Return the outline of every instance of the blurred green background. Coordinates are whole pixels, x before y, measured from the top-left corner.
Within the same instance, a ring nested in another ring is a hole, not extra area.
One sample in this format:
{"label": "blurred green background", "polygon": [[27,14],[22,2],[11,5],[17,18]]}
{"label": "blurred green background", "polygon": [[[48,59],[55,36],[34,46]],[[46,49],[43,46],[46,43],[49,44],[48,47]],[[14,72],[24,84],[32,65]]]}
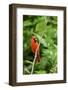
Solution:
{"label": "blurred green background", "polygon": [[28,75],[26,74],[31,74],[32,65],[34,57],[34,54],[32,53],[31,46],[31,39],[33,34],[36,38],[38,42],[41,40],[41,35],[43,34],[42,40],[40,46],[40,57],[41,55],[40,61],[39,63],[35,63],[33,74],[44,74],[53,73],[57,73],[57,16],[39,16],[27,15],[23,15],[23,74]]}

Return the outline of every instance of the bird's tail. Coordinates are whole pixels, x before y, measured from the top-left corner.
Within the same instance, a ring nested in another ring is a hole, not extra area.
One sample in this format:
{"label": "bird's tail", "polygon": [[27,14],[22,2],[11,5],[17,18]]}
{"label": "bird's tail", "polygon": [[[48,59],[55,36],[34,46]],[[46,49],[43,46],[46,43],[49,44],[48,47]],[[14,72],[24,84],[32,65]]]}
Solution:
{"label": "bird's tail", "polygon": [[40,62],[40,52],[39,51],[37,52],[36,63],[38,63]]}

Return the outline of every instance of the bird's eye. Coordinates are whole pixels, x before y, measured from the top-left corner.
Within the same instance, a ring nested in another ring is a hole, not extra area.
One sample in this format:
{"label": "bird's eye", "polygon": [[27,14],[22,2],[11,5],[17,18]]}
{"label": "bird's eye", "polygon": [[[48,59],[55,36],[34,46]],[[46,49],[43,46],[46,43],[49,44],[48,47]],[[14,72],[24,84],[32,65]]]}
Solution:
{"label": "bird's eye", "polygon": [[36,39],[34,38],[35,43],[36,41]]}

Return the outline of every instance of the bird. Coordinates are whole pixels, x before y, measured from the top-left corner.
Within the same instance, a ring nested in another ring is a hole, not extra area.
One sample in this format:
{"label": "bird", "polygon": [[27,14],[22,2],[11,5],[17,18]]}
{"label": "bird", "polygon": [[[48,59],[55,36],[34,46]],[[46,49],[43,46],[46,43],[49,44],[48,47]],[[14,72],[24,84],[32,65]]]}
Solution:
{"label": "bird", "polygon": [[37,41],[35,36],[32,36],[31,41],[31,46],[33,54],[35,55],[37,49],[37,54],[36,58],[35,63],[39,63],[40,61],[40,46],[38,42],[39,41]]}

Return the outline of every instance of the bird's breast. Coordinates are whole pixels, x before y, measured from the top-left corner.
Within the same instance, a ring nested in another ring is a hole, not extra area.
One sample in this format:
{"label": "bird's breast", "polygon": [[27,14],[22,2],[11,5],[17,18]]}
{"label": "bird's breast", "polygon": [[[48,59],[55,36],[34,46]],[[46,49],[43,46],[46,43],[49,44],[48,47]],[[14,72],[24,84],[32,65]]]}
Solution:
{"label": "bird's breast", "polygon": [[38,43],[33,41],[32,40],[32,45],[31,43],[32,48],[32,52],[35,53],[38,46]]}

